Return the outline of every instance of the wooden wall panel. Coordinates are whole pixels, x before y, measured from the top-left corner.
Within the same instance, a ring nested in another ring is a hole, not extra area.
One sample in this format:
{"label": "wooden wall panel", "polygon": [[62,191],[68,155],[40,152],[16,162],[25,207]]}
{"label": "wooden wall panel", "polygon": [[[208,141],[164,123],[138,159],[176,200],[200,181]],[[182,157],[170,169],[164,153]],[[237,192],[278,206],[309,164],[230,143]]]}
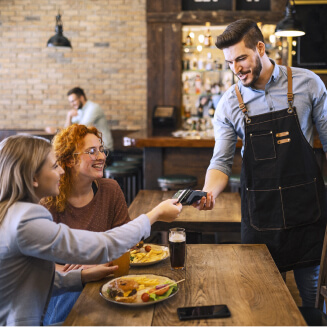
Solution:
{"label": "wooden wall panel", "polygon": [[147,0],[146,7],[147,5],[147,12],[158,12],[160,13],[164,11],[163,9],[164,7],[164,1],[166,0]]}
{"label": "wooden wall panel", "polygon": [[284,12],[287,4],[288,0],[271,0],[271,11],[277,11],[275,12],[279,11]]}
{"label": "wooden wall panel", "polygon": [[[148,44],[148,49],[147,53],[148,57],[148,82],[147,86],[148,94],[148,120],[147,125],[151,136],[152,132],[152,118],[153,108],[158,105],[175,105],[180,111],[181,99],[181,48],[182,28],[181,24],[170,24],[155,23],[153,24],[148,24],[148,30],[147,34]],[[178,113],[178,117],[180,117],[180,113]]]}
{"label": "wooden wall panel", "polygon": [[147,0],[147,12],[160,12],[158,13],[167,12],[177,12],[181,11],[181,1],[179,0]]}
{"label": "wooden wall panel", "polygon": [[[173,105],[180,109],[181,103],[181,91],[182,87],[181,80],[181,73],[182,69],[181,64],[181,55],[182,47],[181,43],[182,37],[182,24],[172,23],[174,24],[165,24],[164,33],[164,98],[164,105]],[[180,117],[180,114],[177,115]]]}
{"label": "wooden wall panel", "polygon": [[223,10],[219,11],[185,11],[180,13],[176,13],[172,12],[162,13],[156,12],[148,13],[147,18],[147,22],[156,22],[171,23],[176,22],[186,24],[203,25],[207,22],[209,22],[213,25],[225,25],[237,20],[241,18],[247,18],[271,24],[275,24],[279,21],[284,17],[283,11],[272,12],[264,11],[230,11]]}
{"label": "wooden wall panel", "polygon": [[165,82],[164,77],[164,31],[163,24],[159,23],[148,24],[147,29],[147,95],[147,127],[150,135],[152,135],[152,117],[153,109],[156,105],[163,104],[164,96],[164,86]]}

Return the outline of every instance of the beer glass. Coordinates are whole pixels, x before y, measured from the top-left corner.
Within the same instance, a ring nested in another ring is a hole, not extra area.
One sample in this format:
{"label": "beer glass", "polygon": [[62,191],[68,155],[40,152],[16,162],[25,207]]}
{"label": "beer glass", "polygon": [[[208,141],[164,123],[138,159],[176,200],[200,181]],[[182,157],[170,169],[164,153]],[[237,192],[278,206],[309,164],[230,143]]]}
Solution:
{"label": "beer glass", "polygon": [[120,277],[126,275],[128,275],[130,266],[130,253],[129,251],[125,253],[120,257],[112,261],[113,265],[118,265],[118,270],[114,271],[113,273],[115,277]]}
{"label": "beer glass", "polygon": [[174,270],[181,269],[181,270],[185,269],[186,247],[186,236],[185,229],[181,228],[173,228],[169,230],[169,245],[170,255],[171,269]]}

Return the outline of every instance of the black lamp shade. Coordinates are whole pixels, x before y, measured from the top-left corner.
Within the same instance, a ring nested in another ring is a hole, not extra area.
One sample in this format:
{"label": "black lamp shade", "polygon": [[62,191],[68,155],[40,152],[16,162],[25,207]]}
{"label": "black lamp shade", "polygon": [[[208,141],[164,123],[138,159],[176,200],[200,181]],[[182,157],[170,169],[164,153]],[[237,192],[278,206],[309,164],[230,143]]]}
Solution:
{"label": "black lamp shade", "polygon": [[295,19],[293,9],[289,4],[286,8],[286,13],[285,18],[278,23],[275,30],[275,34],[276,36],[285,37],[294,37],[301,36],[305,34],[301,25],[300,22]]}
{"label": "black lamp shade", "polygon": [[56,17],[57,21],[57,22],[55,30],[56,34],[49,39],[47,43],[47,46],[50,47],[68,47],[72,48],[70,41],[64,36],[63,35],[63,28],[61,20],[61,16],[60,14]]}
{"label": "black lamp shade", "polygon": [[70,41],[65,37],[62,35],[57,34],[53,36],[48,40],[47,45],[49,47],[68,47],[72,48]]}

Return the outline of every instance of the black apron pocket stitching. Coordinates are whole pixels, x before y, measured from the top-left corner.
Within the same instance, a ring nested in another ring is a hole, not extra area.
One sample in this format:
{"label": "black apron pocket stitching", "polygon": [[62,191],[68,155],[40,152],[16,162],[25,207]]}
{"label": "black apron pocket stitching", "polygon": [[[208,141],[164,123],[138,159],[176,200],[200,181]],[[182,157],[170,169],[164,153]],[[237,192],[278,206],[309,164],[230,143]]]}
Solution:
{"label": "black apron pocket stitching", "polygon": [[270,132],[268,133],[260,134],[256,134],[254,135],[250,134],[250,138],[253,152],[254,158],[256,161],[263,160],[268,160],[275,159],[276,157],[276,152],[273,134],[274,133]]}
{"label": "black apron pocket stitching", "polygon": [[[321,211],[317,189],[316,180],[282,188],[263,190],[247,190],[247,197],[250,225],[255,229],[259,231],[278,230],[284,230],[299,227],[317,222],[321,215]],[[305,195],[302,201],[296,201],[301,194]],[[271,201],[266,201],[268,197]]]}

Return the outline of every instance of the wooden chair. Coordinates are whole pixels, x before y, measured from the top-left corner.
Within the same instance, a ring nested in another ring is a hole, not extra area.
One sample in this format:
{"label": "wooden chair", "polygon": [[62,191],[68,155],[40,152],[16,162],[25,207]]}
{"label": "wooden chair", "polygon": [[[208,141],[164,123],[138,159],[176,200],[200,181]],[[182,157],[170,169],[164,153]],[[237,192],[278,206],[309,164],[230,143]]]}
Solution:
{"label": "wooden chair", "polygon": [[138,168],[134,166],[127,165],[125,166],[109,166],[104,169],[104,177],[107,178],[115,179],[121,187],[125,197],[128,207],[135,197],[137,193],[137,184]]}
{"label": "wooden chair", "polygon": [[299,308],[304,318],[309,326],[327,326],[327,315],[323,311],[324,307],[324,303],[327,298],[327,239],[327,228],[326,228],[323,247],[318,281],[317,294],[315,306],[314,308],[306,307],[301,307]]}

